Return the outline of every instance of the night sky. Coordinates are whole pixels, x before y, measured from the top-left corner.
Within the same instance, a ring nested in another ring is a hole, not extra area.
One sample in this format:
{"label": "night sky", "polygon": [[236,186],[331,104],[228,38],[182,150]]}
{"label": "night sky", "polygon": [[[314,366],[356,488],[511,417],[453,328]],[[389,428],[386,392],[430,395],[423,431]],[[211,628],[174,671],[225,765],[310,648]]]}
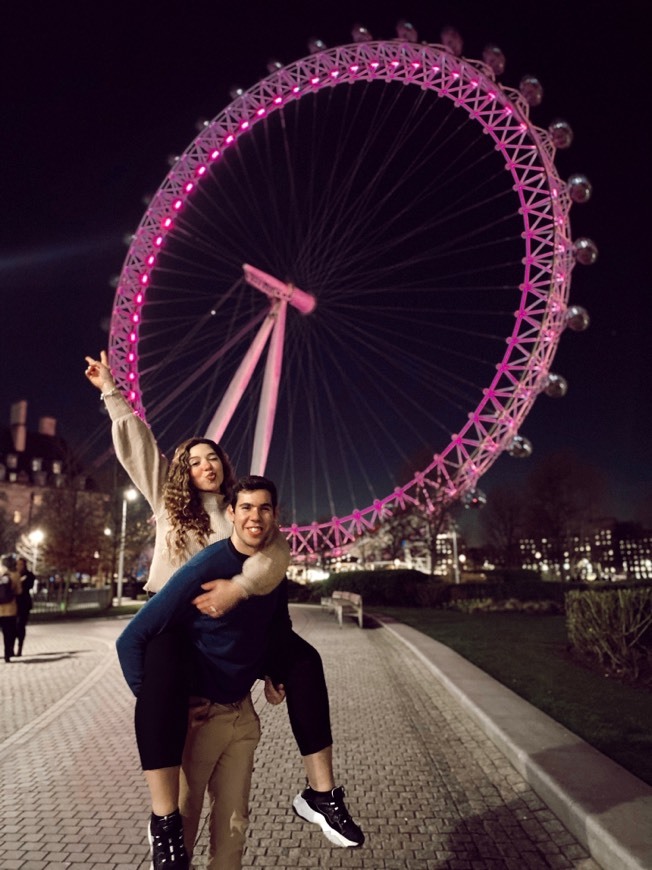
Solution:
{"label": "night sky", "polygon": [[[438,42],[441,28],[450,23],[462,32],[465,56],[478,58],[487,41],[501,46],[509,64],[501,81],[515,86],[526,72],[540,77],[546,96],[534,119],[542,127],[558,116],[569,120],[576,136],[572,147],[555,160],[563,179],[575,172],[586,173],[593,185],[592,201],[571,211],[573,235],[593,237],[601,253],[594,267],[575,269],[570,301],[588,308],[592,325],[586,333],[564,335],[553,368],[569,380],[569,394],[562,400],[539,399],[523,427],[539,455],[569,447],[608,474],[610,508],[623,518],[644,516],[642,506],[652,496],[650,449],[652,426],[649,341],[651,328],[648,235],[642,229],[649,200],[650,114],[645,57],[650,53],[642,2],[495,3],[490,14],[489,4],[418,2],[253,2],[228,4],[201,2],[67,3],[38,7],[17,3],[4,13],[1,63],[3,232],[0,241],[0,291],[2,295],[0,413],[8,423],[10,403],[26,398],[31,429],[42,415],[57,418],[59,435],[78,446],[107,424],[98,414],[97,394],[83,379],[83,357],[104,348],[113,295],[110,279],[119,273],[126,251],[124,237],[135,230],[144,210],[143,196],[154,191],[168,171],[166,158],[184,149],[195,136],[197,119],[214,117],[227,103],[232,85],[249,86],[266,74],[266,62],[273,57],[287,63],[307,54],[307,39],[317,36],[331,46],[349,42],[352,24],[362,22],[376,38],[393,38],[399,17],[413,22],[423,40]],[[485,480],[514,479],[528,470],[502,457]]]}

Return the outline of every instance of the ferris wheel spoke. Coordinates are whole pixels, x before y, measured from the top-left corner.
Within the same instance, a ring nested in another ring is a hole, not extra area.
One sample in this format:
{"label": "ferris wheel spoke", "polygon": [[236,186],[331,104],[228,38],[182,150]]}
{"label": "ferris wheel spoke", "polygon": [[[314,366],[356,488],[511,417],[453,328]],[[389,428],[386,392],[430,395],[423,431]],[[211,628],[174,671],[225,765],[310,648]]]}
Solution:
{"label": "ferris wheel spoke", "polygon": [[282,368],[284,336],[288,302],[284,300],[279,300],[273,304],[273,310],[275,321],[272,332],[261,393],[260,405],[255,429],[251,468],[253,474],[263,475],[265,471],[274,424]]}
{"label": "ferris wheel spoke", "polygon": [[237,335],[227,342],[216,349],[213,354],[206,359],[201,365],[195,367],[187,378],[174,390],[166,395],[164,399],[157,404],[152,406],[151,413],[154,418],[186,391],[190,385],[215,365],[216,361],[228,354],[229,350],[238,343],[243,334],[250,332],[251,328],[256,323],[250,323]]}

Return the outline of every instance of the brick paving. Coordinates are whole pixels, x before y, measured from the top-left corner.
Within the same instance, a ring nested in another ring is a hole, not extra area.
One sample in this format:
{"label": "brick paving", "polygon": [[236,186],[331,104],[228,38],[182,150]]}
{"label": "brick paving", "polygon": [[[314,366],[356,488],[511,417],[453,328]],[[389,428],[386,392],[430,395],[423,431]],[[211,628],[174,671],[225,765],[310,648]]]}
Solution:
{"label": "brick paving", "polygon": [[[338,629],[336,618],[317,607],[292,607],[295,629],[321,650],[331,697],[337,779],[346,786],[348,806],[365,831],[368,841],[359,851],[333,848],[316,828],[293,815],[290,801],[303,785],[303,768],[289,728],[285,707],[268,707],[258,689],[254,693],[264,729],[253,778],[252,815],[243,868],[367,868],[373,870],[523,870],[527,868],[599,868],[429,670],[407,647],[382,628],[361,630],[351,619]],[[82,866],[88,870],[121,870],[150,867],[146,840],[147,792],[138,764],[132,728],[133,699],[121,676],[113,644],[124,622],[116,618],[52,624],[29,624],[24,657],[0,668],[0,769],[0,869],[5,870],[60,870]],[[201,832],[195,856],[196,870],[205,868],[205,833]]]}

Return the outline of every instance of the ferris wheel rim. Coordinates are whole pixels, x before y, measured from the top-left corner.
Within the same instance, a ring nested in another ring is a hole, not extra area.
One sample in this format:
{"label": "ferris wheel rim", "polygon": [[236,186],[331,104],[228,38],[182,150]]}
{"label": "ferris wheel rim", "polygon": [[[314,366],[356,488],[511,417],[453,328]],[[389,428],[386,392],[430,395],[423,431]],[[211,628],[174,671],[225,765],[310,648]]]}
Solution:
{"label": "ferris wheel rim", "polygon": [[503,357],[477,408],[468,415],[468,421],[423,471],[385,497],[346,516],[304,525],[293,524],[284,529],[293,539],[295,552],[307,551],[321,545],[343,546],[397,508],[423,501],[431,510],[470,490],[516,434],[542,389],[564,328],[573,262],[569,220],[570,197],[554,166],[555,149],[548,133],[535,127],[529,120],[529,108],[521,93],[497,84],[492,70],[483,63],[455,56],[445,46],[411,43],[398,40],[379,40],[322,50],[275,71],[234,100],[204,127],[174,164],[147,208],[128,251],[116,293],[109,346],[110,358],[118,384],[125,390],[136,413],[146,417],[139,386],[138,342],[142,311],[152,271],[178,216],[212,164],[258,124],[290,102],[322,89],[360,81],[393,81],[434,91],[465,110],[491,139],[505,161],[519,199],[525,249],[521,299]]}

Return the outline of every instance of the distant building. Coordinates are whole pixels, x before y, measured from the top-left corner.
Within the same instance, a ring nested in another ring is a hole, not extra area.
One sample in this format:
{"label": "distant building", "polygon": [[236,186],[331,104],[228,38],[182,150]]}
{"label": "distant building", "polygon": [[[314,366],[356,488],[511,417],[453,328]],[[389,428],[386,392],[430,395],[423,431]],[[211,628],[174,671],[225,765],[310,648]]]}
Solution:
{"label": "distant building", "polygon": [[616,537],[617,549],[623,573],[629,578],[637,580],[652,579],[652,531],[643,529],[640,525],[632,523],[618,524],[616,530]]}
{"label": "distant building", "polygon": [[595,520],[584,533],[572,535],[562,542],[563,548],[562,561],[552,555],[556,549],[547,538],[522,538],[519,544],[523,568],[567,579],[626,579],[635,580],[652,579],[652,531],[645,530],[637,523],[622,523],[610,517]]}
{"label": "distant building", "polygon": [[81,473],[64,440],[56,436],[56,420],[51,417],[40,417],[37,431],[30,431],[27,422],[28,401],[22,400],[11,405],[8,427],[0,427],[0,507],[9,521],[15,525],[17,535],[30,529],[36,510],[42,503],[44,493],[49,489],[67,487],[79,490],[95,490],[94,482]]}

